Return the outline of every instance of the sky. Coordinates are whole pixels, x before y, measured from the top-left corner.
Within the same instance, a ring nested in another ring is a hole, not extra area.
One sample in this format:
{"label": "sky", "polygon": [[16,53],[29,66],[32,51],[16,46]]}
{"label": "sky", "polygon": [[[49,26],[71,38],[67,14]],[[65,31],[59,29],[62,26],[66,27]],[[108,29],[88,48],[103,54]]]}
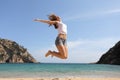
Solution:
{"label": "sky", "polygon": [[[90,63],[97,62],[102,55],[106,52],[118,42],[120,38],[120,0],[0,0],[0,38],[3,38],[8,39],[14,41],[28,49],[28,51],[38,62],[47,63]],[[57,50],[55,46],[54,42],[58,33],[57,32],[53,27],[49,27],[48,25],[43,23],[36,22],[32,21],[37,18],[44,19],[48,19],[47,16],[48,15],[52,13],[58,15],[62,18],[63,24],[64,22],[67,26],[68,30],[68,37],[67,42],[69,51],[68,55],[68,59],[64,60],[53,57],[53,58],[44,56],[48,50]]]}

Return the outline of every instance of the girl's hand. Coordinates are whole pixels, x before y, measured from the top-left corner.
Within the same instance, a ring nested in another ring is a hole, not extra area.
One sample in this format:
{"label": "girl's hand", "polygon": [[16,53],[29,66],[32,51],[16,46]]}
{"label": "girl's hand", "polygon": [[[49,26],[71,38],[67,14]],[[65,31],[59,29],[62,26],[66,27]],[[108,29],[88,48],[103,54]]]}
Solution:
{"label": "girl's hand", "polygon": [[39,21],[39,19],[34,19],[34,21]]}

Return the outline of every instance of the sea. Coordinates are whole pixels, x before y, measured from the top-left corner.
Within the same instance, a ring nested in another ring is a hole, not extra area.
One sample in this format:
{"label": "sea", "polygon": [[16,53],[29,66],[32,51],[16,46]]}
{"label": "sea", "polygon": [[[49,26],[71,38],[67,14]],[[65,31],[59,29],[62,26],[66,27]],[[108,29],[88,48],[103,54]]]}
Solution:
{"label": "sea", "polygon": [[0,78],[34,78],[49,77],[47,78],[51,77],[54,78],[58,77],[62,78],[63,77],[85,77],[90,78],[88,77],[97,78],[112,78],[110,77],[115,78],[120,78],[120,65],[113,65],[97,64],[88,64],[72,63],[25,63],[21,64],[0,64]]}

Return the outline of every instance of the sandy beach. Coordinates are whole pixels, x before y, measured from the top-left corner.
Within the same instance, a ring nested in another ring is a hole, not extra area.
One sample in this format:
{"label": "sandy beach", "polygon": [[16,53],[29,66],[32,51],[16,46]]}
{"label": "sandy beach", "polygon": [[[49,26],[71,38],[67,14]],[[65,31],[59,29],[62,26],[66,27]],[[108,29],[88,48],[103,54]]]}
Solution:
{"label": "sandy beach", "polygon": [[120,78],[82,78],[76,77],[78,78],[0,78],[0,80],[120,80]]}

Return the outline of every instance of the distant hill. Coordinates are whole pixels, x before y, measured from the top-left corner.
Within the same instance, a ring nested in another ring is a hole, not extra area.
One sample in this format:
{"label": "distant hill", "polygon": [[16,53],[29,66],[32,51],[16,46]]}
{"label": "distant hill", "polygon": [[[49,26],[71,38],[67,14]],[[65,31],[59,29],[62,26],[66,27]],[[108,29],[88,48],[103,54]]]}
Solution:
{"label": "distant hill", "polygon": [[105,54],[103,54],[99,61],[96,63],[101,64],[113,64],[120,65],[120,40],[119,42],[114,45],[116,46],[114,46],[108,50]]}
{"label": "distant hill", "polygon": [[0,63],[36,63],[36,61],[30,54],[27,50],[27,49],[22,46],[21,46],[14,41],[9,40],[0,38]]}

